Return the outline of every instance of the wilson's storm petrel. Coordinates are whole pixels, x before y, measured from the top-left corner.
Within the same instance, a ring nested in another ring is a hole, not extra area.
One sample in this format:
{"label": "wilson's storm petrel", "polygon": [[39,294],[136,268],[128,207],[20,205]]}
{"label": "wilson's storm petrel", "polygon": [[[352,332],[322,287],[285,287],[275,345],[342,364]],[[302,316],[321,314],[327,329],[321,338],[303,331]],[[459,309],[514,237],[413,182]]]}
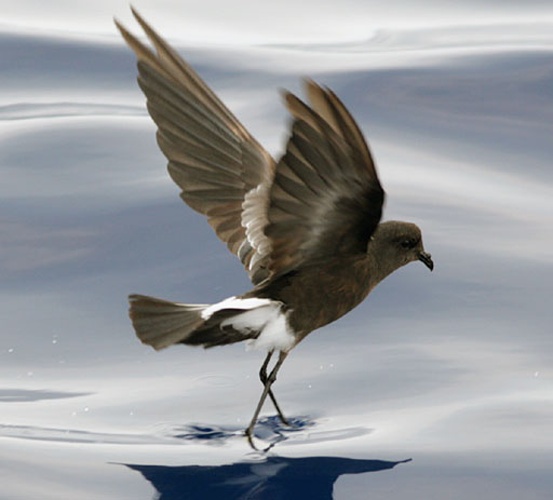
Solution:
{"label": "wilson's storm petrel", "polygon": [[[306,82],[307,104],[289,92],[283,96],[293,119],[285,153],[277,161],[272,158],[182,58],[133,10],[135,16],[155,49],[151,50],[116,21],[118,28],[138,59],[138,83],[146,96],[148,111],[158,127],[157,138],[159,146],[167,158],[169,175],[182,190],[181,197],[193,209],[205,215],[218,236],[243,263],[254,286],[249,292],[229,298],[213,305],[176,303],[142,295],[130,295],[130,317],[140,340],[158,350],[176,344],[210,347],[246,341],[253,347],[269,351],[259,373],[264,389],[246,432],[251,445],[254,426],[267,396],[271,399],[282,421],[287,424],[271,389],[279,369],[290,351],[310,332],[336,320],[358,305],[380,281],[399,268],[413,261],[422,261],[431,271],[434,265],[430,255],[424,251],[420,230],[415,224],[397,221],[380,222],[385,195],[378,178],[373,159],[361,131],[343,104],[332,91],[311,81]],[[267,370],[273,353],[279,353],[273,369]]]}

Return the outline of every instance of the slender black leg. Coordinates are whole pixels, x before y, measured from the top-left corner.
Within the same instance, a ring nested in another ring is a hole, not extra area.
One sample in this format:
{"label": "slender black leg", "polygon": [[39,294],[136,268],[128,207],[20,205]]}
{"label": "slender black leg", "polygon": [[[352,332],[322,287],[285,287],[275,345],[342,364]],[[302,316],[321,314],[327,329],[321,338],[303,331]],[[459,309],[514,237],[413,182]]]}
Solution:
{"label": "slender black leg", "polygon": [[271,385],[275,382],[278,371],[282,365],[287,356],[287,352],[279,351],[279,359],[271,371],[267,378],[264,389],[258,403],[250,423],[245,432],[249,443],[252,448],[257,450],[253,442],[253,430],[264,403],[271,389]]}
{"label": "slender black leg", "polygon": [[[266,385],[268,379],[267,370],[269,363],[274,351],[269,351],[263,363],[259,372],[259,377],[261,381],[264,386]],[[271,388],[268,393],[268,394],[273,404],[282,423],[289,426],[290,425],[288,421],[281,410],[278,404],[275,396]]]}

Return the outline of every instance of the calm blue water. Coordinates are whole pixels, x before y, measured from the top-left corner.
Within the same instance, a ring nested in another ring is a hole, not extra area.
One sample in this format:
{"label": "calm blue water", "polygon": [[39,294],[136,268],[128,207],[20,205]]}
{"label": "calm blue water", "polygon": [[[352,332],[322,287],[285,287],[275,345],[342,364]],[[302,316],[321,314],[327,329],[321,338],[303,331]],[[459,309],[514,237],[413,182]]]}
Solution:
{"label": "calm blue water", "polygon": [[[0,27],[0,471],[0,499],[25,499],[279,498],[547,500],[553,493],[553,315],[551,298],[553,277],[553,37],[551,8],[540,16],[537,1],[522,16],[515,9],[473,25],[470,17],[434,17],[425,30],[423,16],[410,27],[392,26],[389,15],[377,11],[365,37],[360,37],[364,17],[342,13],[332,22],[328,4],[318,15],[332,25],[327,42],[316,28],[310,40],[298,40],[299,27],[294,21],[288,39],[269,26],[265,43],[184,43],[170,30],[177,46],[265,146],[277,156],[286,137],[287,117],[277,89],[301,90],[301,77],[308,75],[334,89],[350,108],[370,141],[388,197],[384,218],[410,220],[420,225],[436,266],[433,273],[414,263],[380,284],[363,305],[338,322],[310,335],[288,358],[273,389],[285,411],[295,423],[293,430],[279,426],[267,404],[257,436],[276,445],[266,454],[252,452],[241,435],[262,389],[256,375],[265,353],[247,351],[240,345],[206,351],[182,346],[156,353],[138,343],[126,315],[128,292],[138,292],[186,302],[214,302],[250,288],[240,264],[215,237],[205,221],[181,202],[155,143],[155,131],[135,82],[134,58],[111,27],[112,10],[101,3],[94,19],[101,28],[87,37],[76,30],[77,9],[54,27],[46,13],[42,32],[38,13],[8,17]],[[184,12],[165,6],[152,21],[163,34],[163,21],[186,24]],[[337,36],[350,20],[354,28],[351,38]],[[121,19],[137,32],[125,9]]]}

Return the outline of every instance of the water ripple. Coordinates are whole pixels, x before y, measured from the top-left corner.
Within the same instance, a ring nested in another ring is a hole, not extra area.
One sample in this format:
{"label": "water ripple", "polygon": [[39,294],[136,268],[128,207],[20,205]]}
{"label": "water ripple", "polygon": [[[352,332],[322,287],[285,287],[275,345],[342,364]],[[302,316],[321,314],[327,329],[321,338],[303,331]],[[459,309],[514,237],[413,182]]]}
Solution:
{"label": "water ripple", "polygon": [[10,121],[13,120],[27,120],[31,119],[76,116],[114,116],[145,115],[145,111],[142,108],[128,105],[106,104],[94,104],[82,102],[55,102],[45,103],[21,102],[0,106],[0,120]]}

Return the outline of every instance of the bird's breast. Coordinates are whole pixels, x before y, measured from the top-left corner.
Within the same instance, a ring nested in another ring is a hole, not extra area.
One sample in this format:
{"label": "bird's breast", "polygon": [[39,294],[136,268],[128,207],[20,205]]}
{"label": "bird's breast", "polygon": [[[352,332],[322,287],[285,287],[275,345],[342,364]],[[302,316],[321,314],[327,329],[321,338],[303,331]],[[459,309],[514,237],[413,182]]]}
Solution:
{"label": "bird's breast", "polygon": [[363,301],[371,289],[370,268],[365,258],[354,258],[350,259],[338,259],[305,267],[276,280],[265,288],[266,296],[284,303],[288,310],[288,322],[297,337],[302,338],[312,331],[336,320],[347,313]]}

